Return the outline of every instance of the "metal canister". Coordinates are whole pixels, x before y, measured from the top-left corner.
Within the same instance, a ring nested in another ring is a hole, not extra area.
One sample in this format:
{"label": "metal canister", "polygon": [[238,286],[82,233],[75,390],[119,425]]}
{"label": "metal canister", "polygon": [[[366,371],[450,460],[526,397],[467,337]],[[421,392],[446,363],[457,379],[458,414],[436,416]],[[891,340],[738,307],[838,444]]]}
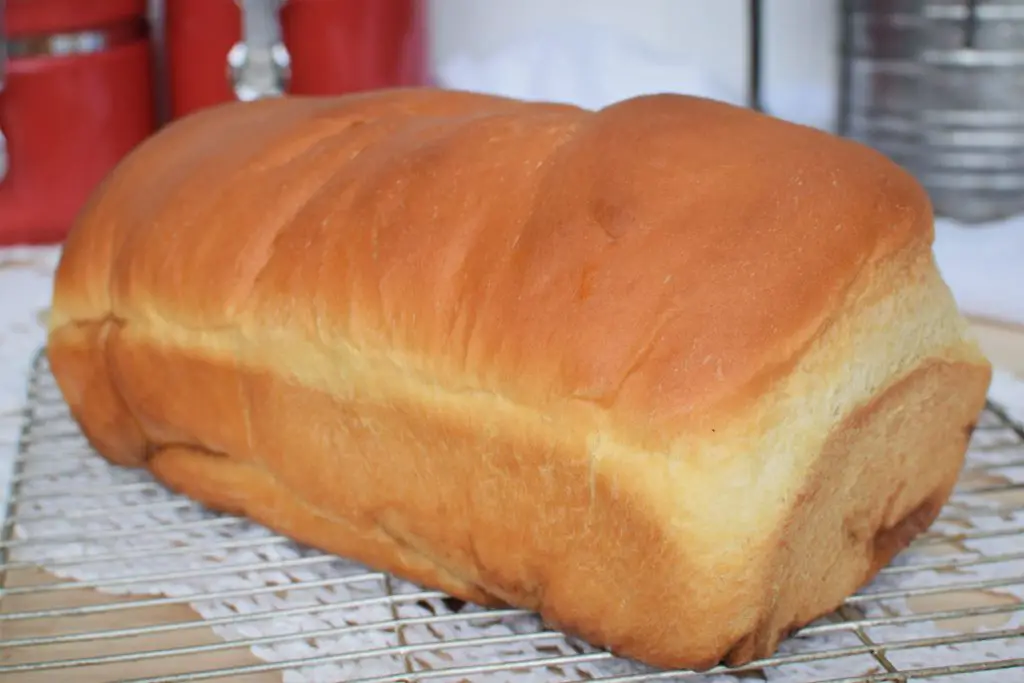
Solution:
{"label": "metal canister", "polygon": [[1024,213],[1024,0],[844,0],[842,18],[842,73],[840,93],[840,132],[877,148],[914,173],[929,191],[937,213],[970,224],[997,220]]}
{"label": "metal canister", "polygon": [[0,127],[5,144],[0,146],[0,244],[56,242],[63,238],[91,191],[127,152],[155,130],[150,52],[145,0],[110,0],[86,3],[79,0],[8,0],[0,3],[0,15],[4,18],[0,41],[6,54],[0,97]]}
{"label": "metal canister", "polygon": [[426,82],[425,6],[421,0],[166,0],[164,19],[171,119],[177,118],[204,107],[233,100],[247,100],[283,94],[326,95],[388,87],[421,85]]}

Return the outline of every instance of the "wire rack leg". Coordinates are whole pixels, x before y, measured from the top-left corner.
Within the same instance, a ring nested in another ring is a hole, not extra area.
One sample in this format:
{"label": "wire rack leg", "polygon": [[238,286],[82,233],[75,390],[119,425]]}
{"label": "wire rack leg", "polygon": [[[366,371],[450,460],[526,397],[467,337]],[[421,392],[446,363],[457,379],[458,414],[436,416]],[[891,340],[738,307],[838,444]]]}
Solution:
{"label": "wire rack leg", "polygon": [[[874,642],[861,626],[854,626],[853,631],[859,640],[866,646],[871,648],[871,655],[887,673],[896,676],[894,680],[900,683],[906,683],[908,680],[885,655],[884,646]],[[839,609],[838,613],[842,620],[848,623],[856,623],[864,620],[866,616],[860,608],[850,605],[845,605]]]}
{"label": "wire rack leg", "polygon": [[[385,574],[384,579],[384,585],[386,593],[389,599],[389,609],[391,617],[395,625],[397,641],[403,648],[409,644],[406,637],[405,629],[398,611],[393,583],[393,577],[389,574]],[[402,658],[403,663],[406,673],[410,675],[409,681],[415,680],[413,675],[415,671],[408,653],[403,653]]]}

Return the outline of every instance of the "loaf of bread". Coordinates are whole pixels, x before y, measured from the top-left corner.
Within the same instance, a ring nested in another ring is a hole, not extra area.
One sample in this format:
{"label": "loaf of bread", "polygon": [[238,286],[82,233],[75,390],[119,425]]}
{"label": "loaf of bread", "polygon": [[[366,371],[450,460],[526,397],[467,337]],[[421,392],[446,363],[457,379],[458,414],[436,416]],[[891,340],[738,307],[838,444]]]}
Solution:
{"label": "loaf of bread", "polygon": [[787,633],[835,608],[933,521],[956,481],[972,426],[983,406],[991,372],[933,263],[931,208],[922,188],[894,163],[858,144],[722,103],[675,95],[638,97],[599,111],[426,89],[227,105],[176,122],[135,150],[98,188],[67,241],[56,278],[48,351],[54,374],[76,420],[98,452],[119,465],[147,468],[166,485],[219,510],[241,513],[297,540],[477,603],[535,609],[551,624],[613,651],[661,667],[701,668],[769,655]]}

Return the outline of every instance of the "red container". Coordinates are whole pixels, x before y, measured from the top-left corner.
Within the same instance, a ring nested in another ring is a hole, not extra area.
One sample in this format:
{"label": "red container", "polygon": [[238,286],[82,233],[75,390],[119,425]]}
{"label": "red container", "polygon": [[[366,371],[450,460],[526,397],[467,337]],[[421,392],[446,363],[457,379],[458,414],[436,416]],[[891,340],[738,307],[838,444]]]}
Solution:
{"label": "red container", "polygon": [[125,154],[154,130],[155,118],[152,94],[151,57],[147,29],[145,0],[7,0],[4,26],[8,55],[5,84],[0,92],[0,128],[7,141],[7,169],[0,182],[0,244],[60,242],[92,190]]}
{"label": "red container", "polygon": [[[427,81],[427,63],[425,34],[425,5],[419,0],[285,0],[278,19],[284,45],[290,57],[291,73],[286,92],[293,94],[336,94],[389,87],[421,85]],[[228,52],[242,37],[242,15],[236,0],[165,0],[165,36],[171,117],[176,118],[200,108],[236,99],[227,64]]]}

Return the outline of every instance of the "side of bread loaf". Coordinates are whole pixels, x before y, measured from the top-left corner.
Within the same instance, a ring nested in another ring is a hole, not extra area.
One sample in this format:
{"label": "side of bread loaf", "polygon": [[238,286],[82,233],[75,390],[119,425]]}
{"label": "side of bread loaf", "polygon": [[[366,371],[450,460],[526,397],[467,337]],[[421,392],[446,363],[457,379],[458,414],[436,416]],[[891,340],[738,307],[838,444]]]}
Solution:
{"label": "side of bread loaf", "polygon": [[327,99],[287,99],[215,108],[176,123],[137,149],[99,188],[68,240],[57,275],[48,351],[53,371],[77,421],[99,452],[117,464],[148,467],[164,483],[217,509],[242,513],[302,541],[483,604],[505,603],[537,610],[550,622],[615,651],[663,667],[702,667],[769,654],[787,632],[834,608],[932,521],[954,484],[991,375],[931,258],[931,211],[921,187],[885,158],[853,143],[719,103],[678,96],[640,97],[597,112],[454,92],[411,90]]}

